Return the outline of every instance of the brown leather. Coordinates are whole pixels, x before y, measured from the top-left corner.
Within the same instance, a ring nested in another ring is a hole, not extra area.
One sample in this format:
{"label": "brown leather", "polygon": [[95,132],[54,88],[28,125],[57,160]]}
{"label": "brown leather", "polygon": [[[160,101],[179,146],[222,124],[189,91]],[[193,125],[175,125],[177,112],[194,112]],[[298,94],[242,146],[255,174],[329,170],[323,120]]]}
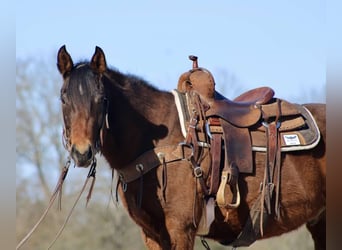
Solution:
{"label": "brown leather", "polygon": [[191,73],[192,72],[186,72],[184,73],[180,76],[180,77],[178,81],[177,88],[179,91],[184,93],[191,90],[191,83],[189,81],[189,77]]}
{"label": "brown leather", "polygon": [[217,116],[230,123],[238,127],[249,127],[257,123],[261,116],[261,112],[260,108],[250,104],[246,103],[241,103],[233,102],[227,99],[220,100],[216,100],[209,103],[210,109],[206,112],[207,117],[213,116]]}
{"label": "brown leather", "polygon": [[[215,81],[213,75],[206,69],[197,67],[187,72],[183,73],[180,77],[178,82],[177,89],[181,92],[187,92],[194,91],[200,95],[202,99],[209,104],[210,108],[207,113],[207,117],[213,116],[217,116],[239,127],[248,127],[254,125],[259,119],[261,115],[260,110],[255,104],[258,103],[263,103],[268,101],[273,97],[274,93],[272,89],[265,87],[249,91],[239,97],[238,100],[243,100],[247,102],[238,102],[229,100],[215,90]],[[196,67],[197,65],[197,57],[196,59]]]}
{"label": "brown leather", "polygon": [[275,165],[276,160],[280,159],[276,159],[278,147],[278,134],[276,121],[268,125],[266,133],[267,133],[267,149],[266,164],[265,170],[267,174],[266,175],[267,178],[265,179],[263,184],[263,188],[266,189],[264,193],[265,195],[264,200],[265,198],[265,204],[268,214],[272,213],[271,212],[271,202],[273,191],[274,184],[273,181],[273,173]]}
{"label": "brown leather", "polygon": [[198,68],[198,57],[194,55],[189,55],[189,58],[192,62],[193,60],[193,67],[192,65],[193,69]]}
{"label": "brown leather", "polygon": [[267,119],[268,118],[275,117],[277,113],[278,107],[278,100],[280,103],[280,109],[283,117],[284,116],[290,116],[299,115],[300,113],[299,105],[287,102],[287,101],[279,99],[274,99],[274,101],[273,102],[262,105],[261,104],[261,108],[263,115],[263,117]]}
{"label": "brown leather", "polygon": [[[301,116],[297,116],[299,117],[288,117],[290,118],[282,117],[282,118],[279,129],[280,132],[289,131],[297,129],[306,125],[304,118]],[[261,124],[259,124],[259,126],[255,128],[255,130],[264,132],[266,131],[265,127]]]}
{"label": "brown leather", "polygon": [[[192,151],[189,147],[184,147],[180,144],[176,145],[163,146],[157,147],[145,152],[140,156],[130,163],[120,169],[117,170],[119,174],[121,182],[127,183],[131,182],[141,177],[141,174],[145,174],[155,168],[164,163],[162,162],[168,163],[184,159],[188,159],[192,156]],[[137,166],[143,166],[141,173],[137,168]]]}
{"label": "brown leather", "polygon": [[231,165],[233,163],[237,165],[240,173],[253,173],[252,149],[252,147],[248,128],[239,128],[222,119],[220,119],[223,130],[223,135],[225,147],[225,158],[229,160],[227,165]]}
{"label": "brown leather", "polygon": [[211,153],[212,159],[210,175],[211,176],[210,181],[209,195],[216,195],[216,194],[218,190],[220,179],[221,154],[222,150],[222,135],[220,134],[212,134],[213,138],[211,141]]}
{"label": "brown leather", "polygon": [[[188,112],[192,113],[194,109],[200,114],[196,125],[188,133],[195,139],[191,142],[197,147],[198,142],[204,142],[210,150],[212,160],[206,183],[209,188],[207,195],[216,196],[216,204],[221,208],[236,208],[240,205],[239,179],[239,173],[253,174],[253,150],[265,152],[266,160],[264,178],[261,183],[262,191],[252,206],[248,220],[237,240],[233,242],[233,246],[248,246],[263,234],[263,229],[268,220],[269,214],[275,212],[275,216],[279,215],[280,200],[281,151],[286,151],[307,149],[307,146],[315,145],[319,138],[319,132],[311,115],[303,107],[274,97],[274,90],[268,87],[262,87],[250,90],[237,97],[232,101],[226,98],[215,90],[215,82],[211,73],[205,69],[198,68],[197,57],[192,57],[193,69],[183,74],[179,79],[178,90],[186,93],[188,103],[195,95],[200,96],[200,102],[203,103],[202,109],[195,105],[188,105]],[[202,190],[206,190],[202,183]],[[221,148],[223,140],[224,149]],[[208,142],[207,138],[212,138]],[[197,162],[192,164],[196,166]]]}
{"label": "brown leather", "polygon": [[[297,136],[301,146],[312,145],[319,138],[319,134],[317,132],[315,122],[310,115],[307,110],[300,105],[295,104],[291,104],[282,100],[280,100],[281,107],[290,107],[288,108],[282,108],[282,114],[280,118],[280,126],[278,130],[279,134],[279,138],[281,147],[288,147],[284,139],[285,136]],[[252,145],[256,147],[266,147],[267,138],[266,137],[266,130],[264,125],[258,123],[258,126],[254,126],[253,128],[250,128],[251,139],[252,141]],[[273,116],[273,121],[274,119],[275,111],[269,112],[272,109],[268,109],[268,113],[269,115]],[[286,103],[286,105],[282,104]],[[272,104],[274,107],[276,106]]]}
{"label": "brown leather", "polygon": [[200,69],[195,71],[190,74],[189,79],[189,80],[192,84],[192,88],[197,91],[200,95],[206,99],[213,99],[215,94],[215,82],[213,77],[209,71]]}
{"label": "brown leather", "polygon": [[248,91],[242,94],[234,99],[235,102],[244,102],[251,103],[259,105],[268,103],[274,96],[274,90],[268,87],[260,87]]}
{"label": "brown leather", "polygon": [[198,58],[192,55],[188,57],[193,63],[193,67],[190,71],[183,73],[180,77],[178,81],[177,89],[182,92],[186,92],[192,90],[194,90],[200,94],[203,98],[208,99],[213,99],[215,95],[215,81],[213,76],[210,71],[204,68],[198,67]]}

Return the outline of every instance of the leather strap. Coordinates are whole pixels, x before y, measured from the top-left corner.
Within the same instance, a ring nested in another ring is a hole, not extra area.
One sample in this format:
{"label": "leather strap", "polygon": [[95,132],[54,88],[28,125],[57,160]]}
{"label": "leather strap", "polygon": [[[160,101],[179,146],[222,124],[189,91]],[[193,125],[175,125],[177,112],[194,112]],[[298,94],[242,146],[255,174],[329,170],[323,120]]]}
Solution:
{"label": "leather strap", "polygon": [[222,144],[222,135],[220,134],[212,134],[211,147],[211,155],[212,159],[211,170],[211,178],[210,184],[209,195],[216,195],[216,194],[218,190],[220,178],[219,179],[220,173],[221,158]]}
{"label": "leather strap", "polygon": [[177,145],[170,145],[157,147],[145,152],[133,161],[125,166],[117,170],[120,176],[120,180],[124,183],[128,183],[133,181],[141,177],[141,174],[145,174],[154,168],[158,167],[160,165],[164,163],[162,162],[168,163],[176,161],[186,159],[184,160],[189,160],[193,152],[192,148],[184,146],[182,143]]}
{"label": "leather strap", "polygon": [[277,101],[269,104],[261,105],[261,108],[264,119],[266,117],[274,117],[278,115],[279,115],[279,109],[281,109],[281,115],[284,116],[298,115],[300,114],[300,110],[297,107],[297,105],[293,105],[293,104],[288,102],[284,100],[277,99]]}
{"label": "leather strap", "polygon": [[238,236],[231,245],[236,248],[242,246],[247,247],[249,246],[256,241],[256,240],[261,238],[260,224],[262,224],[262,227],[266,226],[267,223],[269,219],[269,215],[264,211],[262,216],[261,217],[260,206],[260,201],[262,198],[260,194],[257,199],[254,201],[250,210],[249,213],[247,220],[242,230]]}
{"label": "leather strap", "polygon": [[274,170],[276,158],[277,147],[278,147],[277,125],[274,121],[273,123],[268,124],[267,133],[267,141],[268,145],[267,150],[268,150],[267,154],[267,158],[266,162],[267,166],[265,168],[266,175],[266,179],[264,182],[264,188],[266,188],[265,197],[265,203],[267,210],[268,214],[271,214],[271,202],[273,191],[274,186],[273,179]]}
{"label": "leather strap", "polygon": [[229,164],[235,162],[239,169],[239,173],[245,173],[249,174],[253,173],[252,145],[251,144],[250,136],[248,128],[239,128],[234,126],[228,122],[220,118],[221,125],[223,129],[224,133],[225,154],[225,157],[230,160]]}

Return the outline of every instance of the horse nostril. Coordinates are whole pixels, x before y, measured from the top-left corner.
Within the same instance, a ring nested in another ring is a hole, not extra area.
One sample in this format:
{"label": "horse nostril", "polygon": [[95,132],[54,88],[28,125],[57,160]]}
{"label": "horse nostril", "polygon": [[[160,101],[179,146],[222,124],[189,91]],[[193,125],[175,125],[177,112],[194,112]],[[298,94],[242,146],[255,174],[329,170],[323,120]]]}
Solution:
{"label": "horse nostril", "polygon": [[71,153],[74,154],[76,151],[75,145],[72,145],[71,149]]}

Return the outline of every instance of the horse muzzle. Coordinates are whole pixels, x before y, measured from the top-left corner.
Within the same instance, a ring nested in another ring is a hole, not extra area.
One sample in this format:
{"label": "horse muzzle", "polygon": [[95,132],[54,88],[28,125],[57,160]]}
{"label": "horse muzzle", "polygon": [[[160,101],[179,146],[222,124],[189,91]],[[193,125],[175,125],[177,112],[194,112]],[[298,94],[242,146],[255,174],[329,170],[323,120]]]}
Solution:
{"label": "horse muzzle", "polygon": [[92,161],[94,157],[94,154],[91,146],[90,145],[81,150],[79,149],[74,145],[73,144],[70,154],[75,163],[78,167],[88,167]]}

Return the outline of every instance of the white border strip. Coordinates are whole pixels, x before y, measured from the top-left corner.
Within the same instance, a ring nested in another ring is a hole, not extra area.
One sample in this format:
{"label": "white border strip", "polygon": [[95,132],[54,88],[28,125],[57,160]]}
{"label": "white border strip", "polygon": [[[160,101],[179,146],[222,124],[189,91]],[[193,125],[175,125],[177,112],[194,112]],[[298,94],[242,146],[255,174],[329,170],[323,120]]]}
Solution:
{"label": "white border strip", "polygon": [[172,90],[171,92],[174,96],[175,102],[179,116],[180,124],[182,133],[184,137],[185,138],[187,134],[187,131],[185,127],[184,121],[184,117],[181,105],[179,98],[179,96],[176,90]]}

